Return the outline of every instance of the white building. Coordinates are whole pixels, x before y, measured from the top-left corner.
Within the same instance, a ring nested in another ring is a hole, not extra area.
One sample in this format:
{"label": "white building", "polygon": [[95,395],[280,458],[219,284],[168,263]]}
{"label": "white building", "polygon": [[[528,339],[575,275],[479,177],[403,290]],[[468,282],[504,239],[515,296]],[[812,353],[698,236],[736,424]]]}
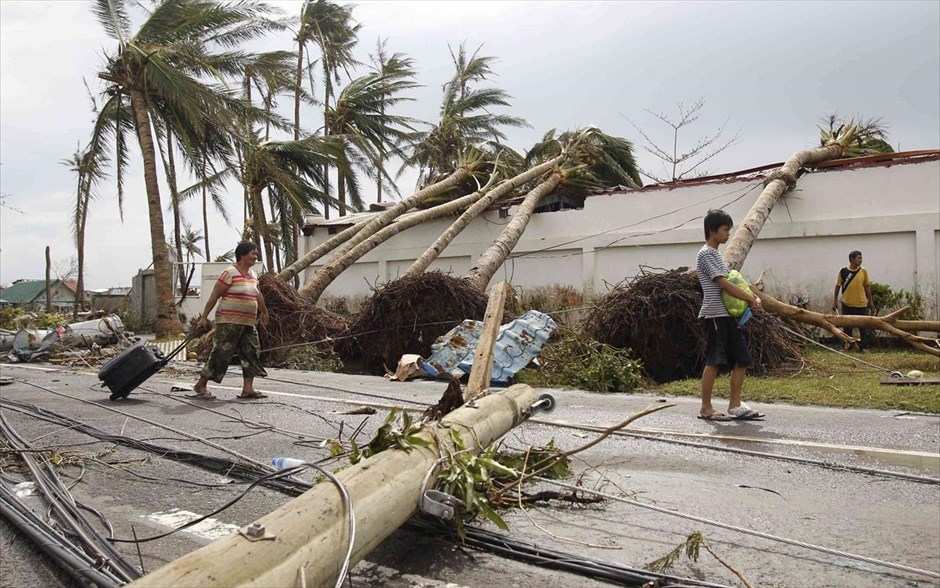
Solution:
{"label": "white building", "polygon": [[[811,309],[829,309],[837,271],[846,264],[849,251],[861,250],[872,280],[922,295],[929,318],[937,319],[940,266],[940,151],[924,151],[831,161],[807,170],[796,186],[774,209],[746,261],[743,274],[753,280],[764,270],[768,293],[784,301],[808,300]],[[574,286],[589,297],[604,293],[614,284],[637,275],[643,267],[671,269],[692,265],[703,240],[702,218],[710,208],[722,208],[740,222],[759,195],[765,175],[782,164],[775,164],[756,169],[633,190],[612,190],[586,196],[582,208],[534,214],[522,238],[493,281],[509,280],[516,287],[528,288],[558,284]],[[382,244],[341,274],[328,288],[324,295],[357,298],[370,295],[372,287],[396,278],[453,222],[451,217],[417,225]],[[516,207],[510,206],[507,213],[495,207],[474,221],[430,267],[463,276],[508,222]],[[308,218],[302,250],[307,252],[339,231],[372,214],[367,212],[328,220],[316,216]],[[314,264],[301,277],[307,282],[319,266]]]}

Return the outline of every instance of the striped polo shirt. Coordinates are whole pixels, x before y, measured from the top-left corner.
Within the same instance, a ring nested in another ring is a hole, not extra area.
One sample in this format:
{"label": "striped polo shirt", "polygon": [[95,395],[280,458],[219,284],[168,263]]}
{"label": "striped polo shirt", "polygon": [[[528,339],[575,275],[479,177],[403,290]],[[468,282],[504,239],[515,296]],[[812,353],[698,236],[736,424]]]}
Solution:
{"label": "striped polo shirt", "polygon": [[219,302],[219,306],[216,312],[216,322],[225,323],[247,325],[255,325],[258,307],[258,279],[250,269],[247,275],[241,273],[233,264],[220,275],[219,280],[229,286],[228,290],[222,296]]}
{"label": "striped polo shirt", "polygon": [[730,317],[721,297],[722,288],[714,280],[719,277],[726,277],[730,270],[718,250],[706,244],[698,251],[697,262],[698,278],[703,291],[703,302],[698,318],[707,318]]}

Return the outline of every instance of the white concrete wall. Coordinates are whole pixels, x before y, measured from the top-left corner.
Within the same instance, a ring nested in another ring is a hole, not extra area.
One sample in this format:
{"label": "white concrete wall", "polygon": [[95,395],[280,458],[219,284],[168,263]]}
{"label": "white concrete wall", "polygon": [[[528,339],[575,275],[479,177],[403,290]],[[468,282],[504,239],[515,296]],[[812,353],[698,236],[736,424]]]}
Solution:
{"label": "white concrete wall", "polygon": [[[809,299],[813,309],[828,309],[838,269],[847,264],[848,251],[861,250],[873,281],[921,293],[934,319],[939,305],[937,284],[940,273],[940,160],[853,169],[843,168],[809,173],[800,178],[797,188],[776,206],[742,269],[753,280],[764,269],[769,292],[784,300]],[[743,218],[763,188],[759,180],[726,182],[590,196],[583,209],[535,214],[512,256],[494,277],[494,281],[507,280],[521,288],[562,284],[574,286],[589,295],[606,292],[612,284],[634,277],[642,266],[669,269],[692,265],[703,240],[701,217],[711,208],[723,208],[737,221]],[[369,296],[370,288],[398,277],[451,222],[452,218],[426,223],[403,232],[368,254],[338,277],[324,293],[333,296]],[[462,276],[510,220],[491,210],[471,224],[431,267]],[[329,237],[327,227],[317,227],[302,245],[308,251]],[[203,290],[207,296],[215,277],[203,278]],[[306,283],[319,266],[312,266],[302,275]]]}

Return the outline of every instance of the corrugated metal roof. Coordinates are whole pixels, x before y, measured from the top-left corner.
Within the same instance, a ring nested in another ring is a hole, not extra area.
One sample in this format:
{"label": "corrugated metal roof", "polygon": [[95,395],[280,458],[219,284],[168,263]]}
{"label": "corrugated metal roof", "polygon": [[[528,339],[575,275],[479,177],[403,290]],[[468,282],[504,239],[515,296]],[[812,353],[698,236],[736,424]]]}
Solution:
{"label": "corrugated metal roof", "polygon": [[[664,190],[706,184],[751,181],[765,176],[766,172],[780,168],[785,162],[780,162],[728,173],[706,176],[685,180],[648,185],[637,189],[629,189],[621,187],[617,187],[589,192],[587,196],[627,192],[631,193]],[[829,160],[805,166],[807,169],[825,171],[837,169],[871,167],[916,163],[940,159],[940,150],[922,150],[881,154],[869,156]]]}
{"label": "corrugated metal roof", "polygon": [[[45,280],[22,280],[1,291],[3,299],[12,304],[21,304],[33,302],[37,297],[45,292]],[[52,281],[53,288],[58,280]]]}

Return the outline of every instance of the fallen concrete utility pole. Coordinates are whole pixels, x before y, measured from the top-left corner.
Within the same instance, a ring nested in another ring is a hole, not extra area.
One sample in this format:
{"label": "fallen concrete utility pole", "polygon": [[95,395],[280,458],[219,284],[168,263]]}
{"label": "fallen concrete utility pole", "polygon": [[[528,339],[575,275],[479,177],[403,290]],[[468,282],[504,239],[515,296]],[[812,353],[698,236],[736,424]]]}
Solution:
{"label": "fallen concrete utility pole", "polygon": [[[349,547],[348,514],[337,486],[325,481],[235,534],[219,540],[170,563],[130,584],[134,587],[207,587],[333,586],[337,581]],[[355,539],[349,563],[351,568],[417,511],[425,489],[424,485],[430,471],[436,466],[444,447],[452,448],[448,430],[436,424],[430,424],[419,435],[431,442],[429,447],[414,447],[409,451],[390,449],[337,473],[336,477],[349,493],[355,515]],[[472,407],[462,406],[443,418],[443,426],[459,432],[469,451],[478,452],[528,418],[538,399],[534,390],[527,385],[519,384],[476,399]]]}

